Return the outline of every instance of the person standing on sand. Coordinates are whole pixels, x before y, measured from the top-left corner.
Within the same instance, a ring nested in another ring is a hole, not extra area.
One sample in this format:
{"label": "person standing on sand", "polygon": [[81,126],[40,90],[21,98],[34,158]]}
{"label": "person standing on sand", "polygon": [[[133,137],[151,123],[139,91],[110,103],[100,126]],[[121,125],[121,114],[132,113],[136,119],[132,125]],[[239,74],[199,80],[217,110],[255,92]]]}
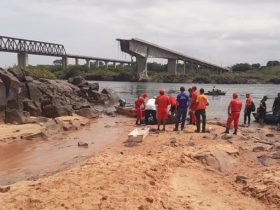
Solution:
{"label": "person standing on sand", "polygon": [[238,95],[237,93],[233,93],[232,97],[234,98],[230,101],[228,108],[228,117],[227,121],[226,130],[224,133],[229,133],[230,128],[231,126],[231,124],[234,120],[234,129],[235,129],[233,134],[236,135],[237,135],[238,126],[240,114],[242,107],[242,102],[239,98],[238,100]]}
{"label": "person standing on sand", "polygon": [[262,125],[263,124],[265,119],[267,106],[266,105],[266,100],[269,98],[266,96],[264,96],[260,103],[259,110],[259,121]]}
{"label": "person standing on sand", "polygon": [[[148,96],[147,93],[144,93],[143,95],[139,97],[135,103],[135,108],[137,112],[137,117],[136,124],[137,126],[139,121],[139,125],[141,125],[141,121],[143,113],[143,110],[145,110],[145,98]],[[143,104],[143,108],[142,110],[142,106]]]}
{"label": "person standing on sand", "polygon": [[[188,114],[189,116],[189,124],[193,124],[192,119],[192,113],[190,109],[189,110]],[[191,101],[192,95],[192,88],[190,88],[188,89],[189,97],[189,101]],[[189,103],[189,107],[190,105],[192,103]]]}
{"label": "person standing on sand", "polygon": [[161,130],[165,131],[165,127],[166,121],[168,118],[168,105],[170,104],[169,97],[165,95],[165,91],[164,90],[160,90],[159,93],[160,95],[156,98],[156,102],[155,102],[157,106],[157,116],[158,126],[158,130],[160,130],[160,125],[163,124],[163,129]]}
{"label": "person standing on sand", "polygon": [[278,130],[280,127],[280,93],[278,93],[278,97],[275,98],[272,108],[273,114],[274,115],[278,116]]}
{"label": "person standing on sand", "polygon": [[200,132],[200,127],[201,119],[202,117],[202,131],[203,133],[206,132],[206,106],[208,106],[209,105],[207,96],[205,95],[204,94],[204,89],[202,88],[200,89],[200,93],[197,97],[196,102],[196,113],[195,111],[196,117],[196,124],[197,128],[195,132]]}
{"label": "person standing on sand", "polygon": [[191,116],[191,120],[192,124],[196,125],[195,124],[197,120],[196,119],[197,101],[197,97],[199,94],[198,90],[197,92],[197,88],[198,87],[194,86],[192,88],[191,100],[190,105]]}
{"label": "person standing on sand", "polygon": [[186,93],[185,92],[185,88],[183,87],[180,88],[180,92],[177,96],[177,101],[178,107],[176,117],[176,122],[175,126],[174,131],[178,131],[178,127],[181,119],[182,119],[181,126],[181,130],[183,130],[184,129],[186,117],[188,108],[189,98],[188,94]]}
{"label": "person standing on sand", "polygon": [[250,125],[251,115],[253,103],[252,99],[249,93],[247,93],[246,96],[246,100],[244,112],[244,124],[246,125],[247,119],[248,117],[248,125]]}

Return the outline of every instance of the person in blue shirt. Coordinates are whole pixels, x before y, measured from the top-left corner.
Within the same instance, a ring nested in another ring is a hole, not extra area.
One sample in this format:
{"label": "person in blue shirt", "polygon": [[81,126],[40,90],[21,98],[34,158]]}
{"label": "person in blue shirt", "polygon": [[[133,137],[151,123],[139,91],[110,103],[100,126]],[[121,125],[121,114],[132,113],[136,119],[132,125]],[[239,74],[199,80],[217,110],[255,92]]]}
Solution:
{"label": "person in blue shirt", "polygon": [[181,124],[181,130],[183,130],[185,125],[187,111],[188,107],[189,100],[189,96],[186,92],[185,94],[185,88],[183,87],[180,88],[180,92],[177,96],[177,103],[178,105],[176,118],[176,122],[174,131],[178,131],[179,124],[181,119],[182,119]]}

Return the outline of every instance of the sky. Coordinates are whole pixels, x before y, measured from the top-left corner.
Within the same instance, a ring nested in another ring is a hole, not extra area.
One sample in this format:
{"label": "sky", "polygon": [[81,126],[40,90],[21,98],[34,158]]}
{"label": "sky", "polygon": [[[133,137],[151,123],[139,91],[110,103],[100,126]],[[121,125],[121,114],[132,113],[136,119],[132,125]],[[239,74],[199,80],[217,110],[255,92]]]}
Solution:
{"label": "sky", "polygon": [[[280,0],[274,0],[23,0],[0,0],[0,35],[63,44],[67,53],[99,57],[130,60],[130,56],[121,52],[116,38],[122,38],[126,39],[139,38],[205,61],[224,66],[230,66],[236,63],[260,63],[264,66],[268,60],[280,60]],[[17,60],[16,54],[0,52],[0,66],[5,67],[16,64]],[[43,56],[29,56],[29,63],[33,65],[38,64],[49,64],[56,58]],[[69,62],[74,63],[74,60]]]}

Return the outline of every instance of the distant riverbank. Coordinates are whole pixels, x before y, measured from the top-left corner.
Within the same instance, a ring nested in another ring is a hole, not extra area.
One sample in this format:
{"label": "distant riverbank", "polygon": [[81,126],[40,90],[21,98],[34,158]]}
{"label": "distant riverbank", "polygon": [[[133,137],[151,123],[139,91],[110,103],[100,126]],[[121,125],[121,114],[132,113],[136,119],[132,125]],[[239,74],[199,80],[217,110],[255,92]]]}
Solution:
{"label": "distant riverbank", "polygon": [[[280,84],[280,65],[276,66],[263,67],[246,71],[238,72],[224,72],[219,74],[208,70],[202,69],[197,72],[191,71],[187,71],[184,76],[178,68],[178,75],[169,75],[165,69],[156,70],[148,68],[148,79],[141,82],[152,82],[175,83],[189,83],[212,84]],[[118,67],[116,68],[108,68],[104,67],[88,69],[86,66],[70,66],[66,69],[62,69],[60,66],[46,65],[39,65],[37,66],[29,66],[26,70],[27,73],[36,78],[59,79],[67,79],[74,76],[82,76],[91,81],[122,81],[133,82],[138,81],[135,75],[135,71],[130,66],[126,66],[123,68]]]}

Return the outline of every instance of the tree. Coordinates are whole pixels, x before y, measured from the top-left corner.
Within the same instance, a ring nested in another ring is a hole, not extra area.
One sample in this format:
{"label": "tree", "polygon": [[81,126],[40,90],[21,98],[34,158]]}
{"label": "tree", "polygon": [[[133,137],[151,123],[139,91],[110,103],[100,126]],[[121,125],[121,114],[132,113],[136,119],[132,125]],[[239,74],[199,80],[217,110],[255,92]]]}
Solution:
{"label": "tree", "polygon": [[267,64],[267,66],[273,66],[280,65],[280,62],[278,61],[268,61]]}
{"label": "tree", "polygon": [[240,64],[236,64],[231,67],[232,71],[235,72],[242,72],[247,71],[252,69],[251,65],[247,63],[238,63]]}
{"label": "tree", "polygon": [[258,63],[254,63],[256,64],[252,64],[252,68],[254,69],[258,69],[262,66]]}

